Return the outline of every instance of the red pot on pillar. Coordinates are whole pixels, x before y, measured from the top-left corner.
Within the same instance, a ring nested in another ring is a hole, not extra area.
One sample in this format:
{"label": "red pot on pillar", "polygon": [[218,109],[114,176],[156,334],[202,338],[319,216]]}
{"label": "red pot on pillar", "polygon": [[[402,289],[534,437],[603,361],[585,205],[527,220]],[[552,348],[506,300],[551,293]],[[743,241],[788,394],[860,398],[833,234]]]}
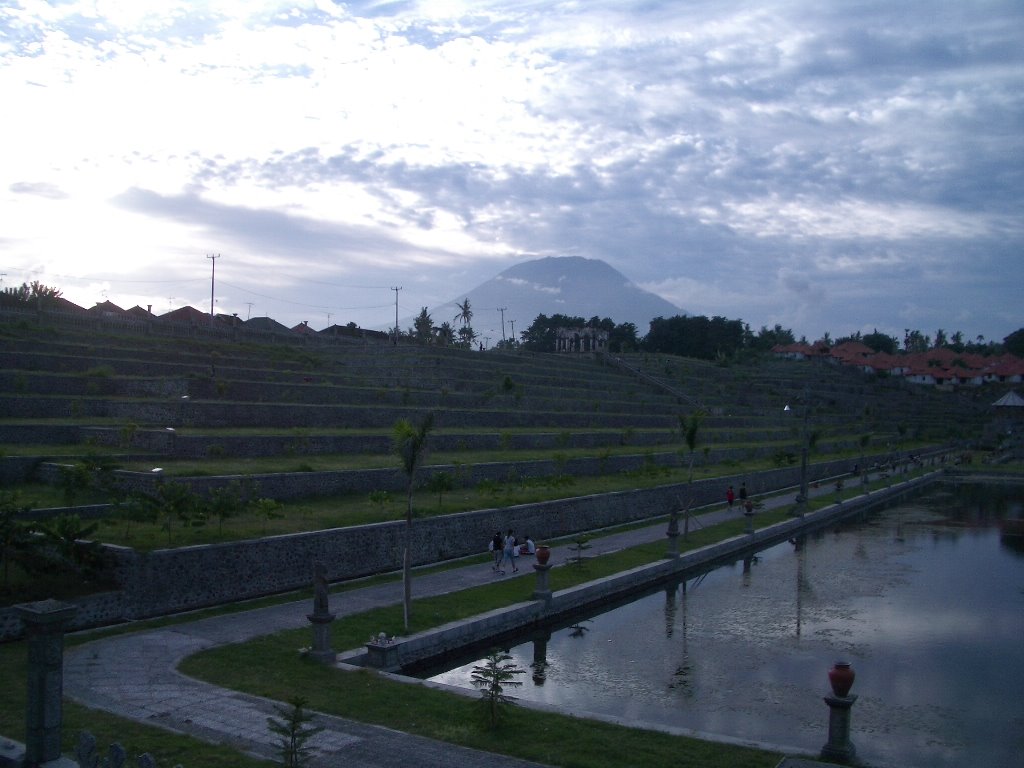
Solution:
{"label": "red pot on pillar", "polygon": [[544,565],[548,562],[550,555],[550,548],[546,545],[539,545],[536,549],[536,559],[539,564]]}
{"label": "red pot on pillar", "polygon": [[855,677],[855,673],[849,662],[841,661],[837,661],[828,673],[829,679],[834,695],[839,698],[845,698],[848,694],[854,682]]}

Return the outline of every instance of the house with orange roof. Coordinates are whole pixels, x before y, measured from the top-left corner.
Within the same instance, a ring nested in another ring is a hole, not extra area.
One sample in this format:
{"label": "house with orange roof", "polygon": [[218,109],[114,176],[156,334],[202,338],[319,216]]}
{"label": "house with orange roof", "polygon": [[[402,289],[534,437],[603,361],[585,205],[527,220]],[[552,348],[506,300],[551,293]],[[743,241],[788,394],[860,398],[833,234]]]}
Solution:
{"label": "house with orange roof", "polygon": [[870,357],[877,353],[872,348],[859,341],[848,341],[830,348],[829,357],[843,364],[858,364],[866,358]]}
{"label": "house with orange roof", "polygon": [[770,350],[777,357],[794,360],[806,360],[815,357],[821,357],[821,351],[816,347],[806,343],[797,342],[792,344],[784,345],[777,345]]}

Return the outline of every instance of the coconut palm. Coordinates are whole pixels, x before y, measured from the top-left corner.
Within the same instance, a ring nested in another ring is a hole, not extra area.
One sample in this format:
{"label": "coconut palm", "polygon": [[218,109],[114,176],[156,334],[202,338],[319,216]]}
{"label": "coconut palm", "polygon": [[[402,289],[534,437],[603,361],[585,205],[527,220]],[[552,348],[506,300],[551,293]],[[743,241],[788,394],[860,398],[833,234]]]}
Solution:
{"label": "coconut palm", "polygon": [[459,321],[464,327],[469,325],[473,315],[468,297],[461,303],[457,303],[459,311],[452,321]]}
{"label": "coconut palm", "polygon": [[409,629],[411,606],[411,545],[412,539],[413,495],[415,474],[423,457],[426,445],[426,439],[433,425],[433,414],[429,413],[418,427],[406,419],[401,419],[395,423],[393,431],[393,449],[401,462],[401,466],[407,478],[407,503],[405,533],[405,543],[403,557],[403,609],[405,630]]}

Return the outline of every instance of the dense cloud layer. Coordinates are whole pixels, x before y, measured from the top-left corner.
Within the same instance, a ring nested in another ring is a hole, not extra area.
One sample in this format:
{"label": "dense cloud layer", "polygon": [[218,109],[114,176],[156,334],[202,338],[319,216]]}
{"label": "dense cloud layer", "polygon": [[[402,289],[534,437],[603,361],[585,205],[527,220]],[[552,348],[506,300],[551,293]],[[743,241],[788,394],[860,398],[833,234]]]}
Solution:
{"label": "dense cloud layer", "polygon": [[942,3],[541,2],[251,3],[210,2],[201,13],[191,3],[83,2],[50,6],[26,2],[0,8],[0,77],[11,134],[0,149],[4,285],[37,278],[60,286],[71,300],[166,306],[209,302],[208,253],[218,252],[219,309],[325,326],[327,320],[382,327],[393,321],[394,286],[409,315],[483,282],[516,262],[543,255],[578,255],[605,260],[633,281],[694,313],[741,318],[756,328],[777,323],[803,334],[947,329],[997,340],[1023,325],[1017,295],[1023,283],[1024,7],[1015,1]]}

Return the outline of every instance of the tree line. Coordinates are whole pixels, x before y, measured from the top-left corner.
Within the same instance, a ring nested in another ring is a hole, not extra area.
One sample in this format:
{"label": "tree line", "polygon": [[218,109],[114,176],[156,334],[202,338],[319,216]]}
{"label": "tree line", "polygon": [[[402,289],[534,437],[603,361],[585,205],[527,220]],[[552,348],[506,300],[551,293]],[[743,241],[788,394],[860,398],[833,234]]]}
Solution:
{"label": "tree line", "polygon": [[[638,351],[664,353],[709,360],[725,359],[746,353],[768,352],[775,346],[797,343],[793,331],[776,324],[771,328],[763,326],[756,332],[740,319],[730,319],[722,316],[682,315],[652,318],[647,335],[640,337],[635,323],[616,323],[610,318],[539,314],[526,330],[498,341],[493,346],[498,349],[521,349],[537,352],[555,352],[558,328],[589,328],[603,330],[609,334],[609,351],[615,353]],[[946,348],[958,353],[992,355],[1007,352],[1024,358],[1024,328],[1018,329],[999,342],[986,340],[981,334],[970,340],[960,331],[948,332],[940,327],[932,336],[917,329],[906,328],[902,340],[875,330],[867,335],[859,331],[834,339],[827,330],[819,341],[829,347],[852,341],[860,342],[877,352],[892,354],[899,352],[913,353]],[[473,310],[467,298],[456,305],[458,313],[437,325],[427,307],[422,307],[411,328],[404,331],[397,327],[392,329],[395,338],[420,344],[472,349],[482,337],[472,326]],[[54,305],[63,294],[59,289],[34,281],[0,291],[0,307],[45,307]],[[799,342],[808,343],[804,336]]]}
{"label": "tree line", "polygon": [[[634,323],[617,324],[609,318],[593,317],[589,320],[560,314],[548,316],[541,313],[523,333],[518,341],[524,349],[537,352],[555,352],[558,328],[589,328],[605,330],[609,333],[609,351],[613,353],[640,351],[663,353],[708,360],[727,359],[743,355],[768,352],[776,346],[798,343],[793,331],[776,324],[771,328],[763,326],[756,332],[740,319],[730,319],[722,316],[682,315],[653,318],[646,336],[639,337]],[[967,341],[962,332],[947,333],[940,328],[932,338],[918,330],[906,329],[902,346],[898,338],[876,331],[864,335],[860,331],[833,340],[827,331],[819,342],[829,347],[852,341],[860,342],[874,351],[888,353],[926,351],[930,349],[947,348],[959,353],[963,352],[990,355],[1007,352],[1024,357],[1024,328],[1012,333],[1001,342],[986,342],[982,336]],[[802,336],[799,342],[808,343]]]}

